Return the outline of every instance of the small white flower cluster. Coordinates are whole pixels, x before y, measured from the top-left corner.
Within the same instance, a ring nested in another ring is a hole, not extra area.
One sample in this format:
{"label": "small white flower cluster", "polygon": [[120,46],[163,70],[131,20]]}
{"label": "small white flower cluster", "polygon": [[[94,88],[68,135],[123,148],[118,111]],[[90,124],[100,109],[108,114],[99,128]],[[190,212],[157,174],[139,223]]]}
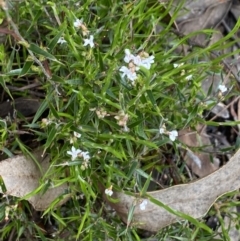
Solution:
{"label": "small white flower cluster", "polygon": [[77,138],[81,138],[81,134],[77,132],[74,131],[74,136]]}
{"label": "small white flower cluster", "polygon": [[142,202],[140,204],[140,208],[142,211],[145,210],[148,203],[147,199],[146,199],[142,200]]}
{"label": "small white flower cluster", "polygon": [[105,189],[105,194],[109,196],[112,196],[113,193],[112,188],[112,184],[109,188]]}
{"label": "small white flower cluster", "polygon": [[223,93],[227,91],[227,87],[224,85],[219,85],[218,88],[221,92],[222,93]]}
{"label": "small white flower cluster", "polygon": [[117,121],[118,119],[118,124],[119,126],[123,126],[124,129],[122,129],[126,132],[130,131],[129,130],[129,128],[127,126],[128,118],[129,118],[128,114],[125,114],[124,111],[119,111],[118,115],[117,115],[114,117]]}
{"label": "small white flower cluster", "polygon": [[86,159],[82,162],[81,166],[81,170],[85,171],[83,170],[85,170],[90,166],[89,161],[90,160]]}
{"label": "small white flower cluster", "polygon": [[[71,160],[73,161],[77,158],[82,158],[83,160],[81,164],[81,169],[83,170],[87,169],[90,165],[89,160],[90,160],[90,156],[88,151],[83,151],[79,149],[77,149],[73,146],[72,146],[70,151],[67,151],[67,154],[71,156]],[[76,142],[77,140],[77,138],[81,138],[82,135],[78,132],[74,131],[72,136],[70,138],[70,143],[72,144]],[[63,163],[56,166],[69,166],[69,162],[67,162]],[[79,130],[80,129],[83,127],[79,126]]]}
{"label": "small white flower cluster", "polygon": [[193,75],[191,74],[185,77],[186,80],[191,80],[193,77]]}
{"label": "small white flower cluster", "polygon": [[128,64],[128,67],[124,66],[123,66],[118,70],[123,73],[121,75],[123,79],[126,76],[134,85],[134,82],[137,78],[136,70],[137,72],[140,68],[141,67],[145,67],[146,69],[150,69],[152,63],[154,63],[154,56],[149,56],[146,52],[142,52],[135,56],[136,55],[131,54],[130,50],[129,49],[125,49],[125,53],[124,62]]}
{"label": "small white flower cluster", "polygon": [[65,37],[60,37],[57,42],[57,43],[62,44],[66,43],[67,41],[63,38]]}
{"label": "small white flower cluster", "polygon": [[[181,64],[174,63],[173,66],[174,68],[178,68],[184,65],[184,63],[179,63]],[[188,75],[184,78],[189,81],[190,80],[192,80],[193,76],[192,74]],[[185,75],[185,71],[184,68],[181,72],[181,76]]]}
{"label": "small white flower cluster", "polygon": [[74,131],[73,135],[74,136],[70,138],[70,143],[72,144],[76,142],[77,140],[77,138],[81,138],[81,134],[77,132]]}
{"label": "small white flower cluster", "polygon": [[174,62],[173,67],[176,68],[180,67],[184,65],[184,63],[180,63],[180,64],[175,63]]}
{"label": "small white flower cluster", "polygon": [[45,127],[51,124],[52,123],[54,123],[52,121],[46,118],[43,118],[42,121],[41,126],[44,127]]}
{"label": "small white flower cluster", "polygon": [[99,109],[95,109],[97,115],[99,119],[102,119],[106,117],[104,116],[110,116],[110,114],[108,114],[106,110],[103,108],[97,108]]}
{"label": "small white flower cluster", "polygon": [[159,131],[160,134],[165,134],[169,135],[169,137],[171,141],[175,141],[178,136],[178,132],[175,130],[171,131],[167,131],[165,125],[162,125],[164,126],[160,128]]}
{"label": "small white flower cluster", "polygon": [[76,19],[73,24],[75,28],[80,28],[82,31],[83,36],[85,36],[89,34],[89,31],[85,24],[84,25],[83,19]]}
{"label": "small white flower cluster", "polygon": [[[73,24],[75,28],[80,28],[82,31],[83,36],[87,36],[89,33],[89,31],[85,24],[84,25],[83,19],[76,19]],[[91,45],[90,46],[92,49],[94,46],[94,41],[93,43],[94,38],[93,35],[90,35],[89,38],[83,39],[84,43],[83,46]],[[61,44],[66,43],[66,40],[62,37],[60,37],[57,42],[57,43]]]}
{"label": "small white flower cluster", "polygon": [[15,205],[10,205],[5,207],[5,221],[8,221],[9,219],[9,215],[11,210],[14,214],[15,213],[18,207],[18,204]]}
{"label": "small white flower cluster", "polygon": [[92,36],[91,34],[89,39],[85,39],[83,40],[84,42],[83,46],[91,45],[90,46],[91,48],[93,48],[94,46],[93,38],[94,40],[93,34]]}
{"label": "small white flower cluster", "polygon": [[[117,123],[118,125],[123,127],[123,131],[128,132],[129,130],[129,128],[127,126],[128,118],[129,118],[128,114],[124,114],[126,113],[122,110],[120,110],[117,115],[114,116],[114,117],[117,121]],[[92,108],[89,110],[94,111],[95,111],[99,119],[102,119],[106,117],[107,116],[111,116],[111,114],[107,113],[107,112],[104,108],[100,107],[101,108]]]}
{"label": "small white flower cluster", "polygon": [[[89,34],[89,31],[85,24],[83,23],[83,19],[76,19],[73,24],[75,28],[81,28],[83,36],[85,36]],[[92,48],[94,47],[93,36],[94,35],[89,35],[91,36],[87,39],[88,38],[84,39],[83,38],[84,43],[83,46],[87,46],[88,45]]]}
{"label": "small white flower cluster", "polygon": [[[83,36],[87,36],[89,34],[89,30],[88,29],[83,22],[83,19],[76,19],[73,24],[75,28],[80,28],[82,31]],[[89,39],[83,39],[84,43],[83,46],[91,45],[90,46],[92,49],[94,46],[94,41],[93,43],[94,38],[93,35],[90,35]]]}
{"label": "small white flower cluster", "polygon": [[85,161],[88,161],[90,159],[89,152],[85,151],[87,152],[85,152],[79,149],[77,149],[73,146],[72,145],[71,151],[67,151],[67,154],[71,155],[72,158],[70,159],[74,160],[78,157],[82,157]]}

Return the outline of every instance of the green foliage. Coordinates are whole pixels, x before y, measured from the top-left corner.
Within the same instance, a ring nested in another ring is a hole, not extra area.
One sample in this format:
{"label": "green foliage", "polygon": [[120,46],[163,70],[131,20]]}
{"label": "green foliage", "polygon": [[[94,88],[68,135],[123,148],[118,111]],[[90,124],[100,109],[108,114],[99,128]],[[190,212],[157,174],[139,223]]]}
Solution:
{"label": "green foliage", "polygon": [[[41,143],[44,141],[43,148],[51,157],[51,166],[41,182],[41,191],[46,187],[46,183],[57,185],[67,182],[69,186],[70,201],[62,207],[53,209],[61,197],[44,212],[45,217],[52,217],[57,225],[56,240],[62,240],[61,232],[67,230],[69,240],[141,240],[140,235],[134,227],[126,227],[114,213],[108,210],[108,205],[102,200],[102,191],[99,184],[107,188],[113,186],[113,190],[126,190],[131,193],[139,192],[144,196],[152,179],[153,167],[160,171],[163,167],[159,162],[159,158],[175,150],[179,141],[172,142],[168,135],[160,134],[158,129],[166,125],[167,130],[180,130],[186,127],[195,127],[200,123],[205,123],[203,112],[212,108],[207,102],[218,103],[218,96],[210,97],[201,91],[201,82],[210,72],[221,73],[223,70],[220,64],[222,56],[214,60],[203,61],[211,52],[222,49],[222,43],[231,37],[236,29],[213,46],[203,49],[196,47],[185,57],[178,54],[177,48],[195,34],[180,38],[171,32],[180,4],[168,22],[170,5],[162,4],[157,1],[140,0],[136,1],[100,0],[74,1],[41,1],[27,0],[14,3],[15,7],[8,10],[25,41],[7,40],[8,45],[0,46],[0,63],[2,68],[1,85],[8,94],[7,83],[14,84],[18,78],[30,78],[36,75],[45,96],[32,122],[24,123],[29,132],[33,132]],[[156,235],[161,241],[171,237],[174,240],[212,240],[213,235],[205,231],[209,229],[206,225],[186,215],[184,218],[190,222],[184,221],[161,230]],[[150,69],[143,67],[137,72],[138,77],[134,83],[121,76],[120,68],[127,65],[124,61],[125,49],[129,49],[134,54],[148,54],[155,57]],[[26,228],[43,240],[55,240],[54,238],[46,238],[40,228],[28,221],[16,213],[11,216],[12,222],[0,231],[1,240],[8,236],[12,229],[16,229],[19,238]],[[0,122],[0,147],[9,157],[14,150],[19,149],[28,154],[29,150],[18,138],[10,144],[6,141],[17,128],[13,123],[7,123],[3,118]],[[86,162],[81,156],[72,161],[67,153],[73,147],[89,153],[90,158]],[[94,47],[84,46],[84,40],[90,35],[94,35]],[[82,27],[74,27],[75,19],[83,19]],[[50,69],[50,79],[44,74],[43,69]],[[41,62],[42,66],[37,64],[31,53]],[[57,43],[61,37],[67,42],[62,44]],[[155,200],[151,200],[161,207],[165,205]],[[207,124],[221,125],[210,120]],[[3,220],[2,207],[0,206],[0,216]],[[205,30],[205,34],[212,34],[211,30]],[[236,125],[236,122],[228,122],[228,125]],[[50,179],[51,173],[55,173],[54,179]],[[80,139],[73,133],[81,134]],[[129,223],[132,217],[131,211],[129,215]],[[164,29],[158,32],[158,26]],[[42,117],[47,111],[47,117]],[[179,65],[176,69],[173,64]],[[19,223],[24,219],[25,223]]]}

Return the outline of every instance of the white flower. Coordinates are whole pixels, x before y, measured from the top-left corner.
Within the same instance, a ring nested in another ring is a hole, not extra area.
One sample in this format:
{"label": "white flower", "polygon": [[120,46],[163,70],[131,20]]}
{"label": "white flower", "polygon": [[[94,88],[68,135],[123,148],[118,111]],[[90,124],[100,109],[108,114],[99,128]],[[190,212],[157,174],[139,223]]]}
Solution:
{"label": "white flower", "polygon": [[147,199],[145,199],[141,202],[140,207],[140,209],[143,210],[147,209],[146,208],[147,203],[148,203]]}
{"label": "white flower", "polygon": [[227,87],[224,85],[220,85],[219,84],[218,88],[223,94],[226,90],[227,92]]}
{"label": "white flower", "polygon": [[176,130],[172,130],[174,131],[171,131],[167,134],[169,134],[169,137],[171,141],[175,141],[178,135],[178,132]]}
{"label": "white flower", "polygon": [[68,42],[62,37],[60,37],[57,42],[57,43],[62,44]]}
{"label": "white flower", "polygon": [[124,133],[125,132],[129,132],[131,130],[126,126],[128,125],[124,125],[123,128]]}
{"label": "white flower", "polygon": [[135,57],[136,56],[132,55],[129,49],[125,49],[125,55],[124,60],[127,64],[128,63],[134,59]]}
{"label": "white flower", "polygon": [[106,195],[111,196],[112,196],[113,192],[112,190],[106,189],[105,192]]}
{"label": "white flower", "polygon": [[113,193],[112,188],[112,184],[109,188],[105,189],[105,194],[109,196],[112,196]]}
{"label": "white flower", "polygon": [[89,32],[89,31],[85,25],[84,26],[83,19],[76,19],[73,24],[75,28],[76,27],[77,28],[81,28],[83,35],[86,36]]}
{"label": "white flower", "polygon": [[83,23],[83,20],[81,19],[82,20],[76,19],[73,24],[75,26],[73,27],[80,28]]}
{"label": "white flower", "polygon": [[[141,56],[137,55],[138,56],[133,56],[132,61],[133,59],[133,63],[137,66],[141,66],[144,67],[148,69],[150,69],[152,63],[154,63],[154,58],[156,57],[152,56],[145,58],[141,58]],[[140,68],[136,68],[137,71]]]}
{"label": "white flower", "polygon": [[184,65],[184,63],[180,63],[180,64],[175,63],[173,64],[174,68],[182,67],[180,66]]}
{"label": "white flower", "polygon": [[173,64],[174,68],[177,68],[179,65],[175,63]]}
{"label": "white flower", "polygon": [[187,80],[191,80],[193,76],[191,75],[189,75],[184,78]]}
{"label": "white flower", "polygon": [[89,166],[89,161],[88,160],[84,160],[81,165],[81,168],[83,171],[87,169],[90,165]]}
{"label": "white flower", "polygon": [[73,135],[70,139],[70,143],[72,144],[76,142],[78,140],[76,139],[81,137],[81,134],[77,132],[74,131]]}
{"label": "white flower", "polygon": [[161,134],[164,134],[165,132],[165,128],[161,127],[159,130],[160,135]]}
{"label": "white flower", "polygon": [[67,155],[68,154],[72,156],[72,160],[75,160],[78,156],[78,155],[82,153],[82,151],[78,149],[77,149],[73,146],[72,145],[71,151],[67,151]]}
{"label": "white flower", "polygon": [[117,115],[114,117],[117,121],[118,119],[118,125],[121,126],[125,127],[127,124],[128,118],[129,118],[128,114],[125,114],[124,111],[119,111],[118,115]]}
{"label": "white flower", "polygon": [[51,120],[47,119],[48,118],[43,118],[42,120],[42,124],[44,127],[52,123]]}
{"label": "white flower", "polygon": [[146,69],[150,69],[152,63],[154,63],[154,58],[155,58],[153,55],[147,58],[142,59],[140,65],[138,66],[142,66],[146,68]]}
{"label": "white flower", "polygon": [[99,108],[95,110],[97,115],[99,119],[102,119],[106,117],[104,116],[108,116],[111,114],[108,114],[106,110],[103,108]]}
{"label": "white flower", "polygon": [[84,39],[84,43],[83,46],[91,45],[90,46],[91,48],[93,48],[94,46],[93,38],[94,40],[93,34],[92,36],[91,34],[89,39]]}
{"label": "white flower", "polygon": [[[140,56],[138,55],[136,56],[134,56],[133,61],[133,62],[136,66],[140,66],[142,62],[142,60]],[[138,67],[138,69],[139,69],[139,68]]]}
{"label": "white flower", "polygon": [[83,152],[82,150],[81,155],[85,161],[88,161],[90,159],[89,152],[85,151],[87,152]]}
{"label": "white flower", "polygon": [[124,78],[125,76],[129,77],[127,78],[133,82],[137,79],[137,76],[135,72],[133,72],[125,66],[122,66],[119,71],[123,72],[122,74],[122,78]]}
{"label": "white flower", "polygon": [[81,134],[77,132],[74,131],[74,136],[77,138],[81,138]]}

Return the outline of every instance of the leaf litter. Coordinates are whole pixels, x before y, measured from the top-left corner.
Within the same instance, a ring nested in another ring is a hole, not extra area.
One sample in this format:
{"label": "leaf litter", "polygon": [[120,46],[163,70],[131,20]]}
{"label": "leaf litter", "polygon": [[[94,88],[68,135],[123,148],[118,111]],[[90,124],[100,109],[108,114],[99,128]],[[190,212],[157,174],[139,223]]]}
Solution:
{"label": "leaf litter", "polygon": [[[173,209],[186,214],[195,218],[199,218],[205,215],[216,199],[228,192],[238,189],[240,186],[240,179],[239,175],[240,167],[240,150],[229,160],[229,162],[218,170],[218,164],[211,163],[210,158],[203,153],[199,153],[189,152],[185,160],[187,164],[195,174],[203,178],[197,181],[191,183],[178,185],[161,190],[147,193],[148,195]],[[180,32],[187,34],[194,31],[206,28],[217,28],[226,15],[227,11],[231,11],[235,16],[239,17],[240,13],[231,1],[204,0],[206,1],[186,1],[183,10],[188,12],[182,12],[176,23]],[[8,190],[4,194],[22,198],[37,188],[44,173],[49,167],[49,159],[45,159],[41,162],[42,174],[33,161],[23,156],[17,156],[0,162],[0,173]],[[156,232],[160,229],[182,219],[150,201],[145,202],[144,210],[142,210],[140,205],[135,200],[140,198],[127,195],[122,192],[114,192],[112,197],[117,199],[118,203],[112,203],[105,197],[107,201],[116,211],[125,223],[127,223],[129,211],[133,205],[135,208],[131,225],[147,230]],[[36,210],[44,210],[48,208],[52,201],[64,193],[67,188],[66,184],[61,186],[48,189],[43,195],[39,194],[29,197],[28,200]],[[191,131],[193,130],[181,130],[179,139],[186,145],[192,147],[197,147],[207,145],[211,150],[211,144],[209,138],[205,133],[198,134]],[[222,80],[214,75],[212,79],[206,79],[203,84],[203,90],[208,90],[213,80],[215,88]],[[207,42],[205,35],[200,34],[193,40],[197,42]],[[68,198],[64,198],[59,204],[66,202]],[[225,104],[222,109],[215,112],[216,114],[226,107]],[[228,78],[225,74],[224,78],[228,83]],[[225,112],[225,119],[229,114]]]}
{"label": "leaf litter", "polygon": [[[183,219],[182,213],[194,218],[200,218],[204,216],[220,196],[240,188],[240,150],[235,153],[226,164],[219,169],[219,160],[211,161],[211,155],[206,152],[214,153],[214,149],[210,140],[210,136],[206,132],[206,128],[202,126],[198,126],[197,131],[186,129],[179,131],[179,139],[185,147],[181,154],[185,153],[185,160],[191,171],[202,179],[185,184],[176,185],[162,190],[147,193],[145,197],[140,197],[140,194],[127,195],[123,192],[114,192],[112,197],[118,201],[113,203],[104,195],[107,202],[118,214],[126,224],[149,231],[156,232],[165,227],[178,221]],[[224,1],[213,0],[195,1],[187,0],[184,4],[175,23],[176,29],[182,34],[187,34],[204,29],[215,29],[216,31],[210,39],[204,34],[199,34],[191,39],[190,44],[208,47],[224,37],[224,31],[229,32],[234,26],[226,23],[228,13],[232,14],[237,22],[240,16],[240,4],[236,1],[222,0]],[[240,57],[236,54],[233,58],[228,57],[222,62],[226,72],[221,75],[214,75],[205,79],[202,84],[203,94],[208,97],[216,95],[218,86],[224,79],[224,84],[230,87],[230,75],[234,76],[235,80],[240,84],[240,82],[237,74],[240,67],[238,59]],[[235,121],[239,120],[239,113],[236,113],[232,107],[236,101],[235,97],[228,106],[219,101],[211,110],[215,117],[219,116],[224,119],[229,119],[230,115],[227,107],[231,106],[231,112]],[[168,206],[173,210],[172,214],[160,205],[155,204],[149,200],[142,211],[140,204],[146,197],[153,197],[152,201],[157,200],[163,204]],[[222,54],[232,53],[237,44],[232,47],[222,50]],[[192,152],[190,147],[203,147],[205,151]],[[191,46],[184,46],[183,50],[186,55]],[[134,208],[132,216],[131,224],[129,224],[129,213]],[[230,145],[224,137],[225,146],[229,147]],[[214,52],[212,57],[219,56]],[[232,65],[234,61],[238,64]],[[209,93],[210,87],[213,90]],[[159,2],[169,2],[165,0]],[[239,237],[238,233],[235,237]]]}
{"label": "leaf litter", "polygon": [[[147,193],[147,195],[155,199],[168,206],[172,209],[190,216],[194,218],[199,218],[205,215],[216,200],[223,195],[229,192],[236,190],[240,187],[240,149],[229,161],[229,162],[218,170],[207,176],[191,183],[178,185],[167,188],[166,189]],[[149,201],[145,206],[145,210],[141,210],[140,205],[136,205],[138,197],[131,196],[121,192],[113,192],[112,198],[116,199],[119,202],[115,203],[111,202],[105,197],[110,206],[115,209],[118,214],[125,223],[127,223],[129,211],[134,205],[135,207],[131,224],[135,227],[154,232],[156,232],[165,227],[182,219],[171,213],[165,209]]]}
{"label": "leaf litter", "polygon": [[[9,195],[22,198],[30,193],[34,191],[39,187],[41,179],[45,173],[49,169],[50,163],[49,158],[47,157],[43,159],[39,151],[35,153],[36,158],[40,165],[42,169],[42,173],[37,165],[35,164],[33,160],[22,155],[12,157],[7,159],[0,162],[0,175],[2,178],[6,187],[7,191],[3,192],[0,188],[0,192],[5,195]],[[68,187],[66,183],[56,187],[49,187],[45,193],[40,193],[29,196],[27,199],[33,206],[37,210],[41,211],[47,209],[54,200],[65,193]],[[70,198],[66,194],[58,204],[60,205],[66,202]]]}

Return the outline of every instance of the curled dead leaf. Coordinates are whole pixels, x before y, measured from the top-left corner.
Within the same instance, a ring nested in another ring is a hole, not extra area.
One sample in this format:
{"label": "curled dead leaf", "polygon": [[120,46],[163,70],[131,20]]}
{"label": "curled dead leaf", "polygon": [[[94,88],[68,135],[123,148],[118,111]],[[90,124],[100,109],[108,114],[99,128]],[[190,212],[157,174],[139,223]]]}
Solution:
{"label": "curled dead leaf", "polygon": [[[197,181],[187,184],[177,185],[163,190],[146,193],[150,196],[173,209],[193,217],[194,218],[199,218],[205,215],[214,202],[222,195],[240,188],[240,149],[230,160],[226,165],[209,175]],[[130,210],[133,205],[137,205],[134,210],[133,217],[131,224],[138,228],[154,232],[156,232],[165,227],[181,219],[165,209],[149,201],[144,210],[140,210],[140,205],[136,203],[136,197],[130,196],[120,192],[114,192],[112,197],[118,199],[117,203],[110,202],[105,195],[107,201],[116,211],[121,218],[126,223],[128,223],[128,215]]]}
{"label": "curled dead leaf", "polygon": [[189,129],[186,129],[179,131],[179,137],[178,139],[183,143],[189,147],[197,147],[201,148],[201,146],[204,150],[205,151],[193,152],[190,150],[182,151],[183,155],[184,155],[184,159],[189,167],[193,172],[194,173],[200,177],[203,177],[208,175],[215,171],[219,168],[219,163],[216,159],[215,162],[211,162],[211,156],[207,152],[213,150],[212,145],[209,138],[207,134],[203,130],[201,133],[197,133],[201,130],[202,126],[198,126],[197,131],[193,131]]}
{"label": "curled dead leaf", "polygon": [[[35,154],[35,155],[42,169],[43,173],[42,173],[33,160],[22,155],[17,156],[4,160],[0,162],[0,174],[3,180],[7,190],[4,194],[18,197],[22,198],[39,187],[39,182],[41,178],[48,168],[50,163],[48,156],[42,160],[40,152]],[[66,183],[62,185],[57,187],[51,187],[43,194],[38,194],[31,197],[27,199],[33,206],[37,210],[44,210],[48,208],[52,201],[53,201],[65,192],[68,187]],[[68,196],[64,196],[64,198],[57,204],[60,205],[67,201],[69,198]],[[0,192],[3,193],[1,189],[0,188]]]}

